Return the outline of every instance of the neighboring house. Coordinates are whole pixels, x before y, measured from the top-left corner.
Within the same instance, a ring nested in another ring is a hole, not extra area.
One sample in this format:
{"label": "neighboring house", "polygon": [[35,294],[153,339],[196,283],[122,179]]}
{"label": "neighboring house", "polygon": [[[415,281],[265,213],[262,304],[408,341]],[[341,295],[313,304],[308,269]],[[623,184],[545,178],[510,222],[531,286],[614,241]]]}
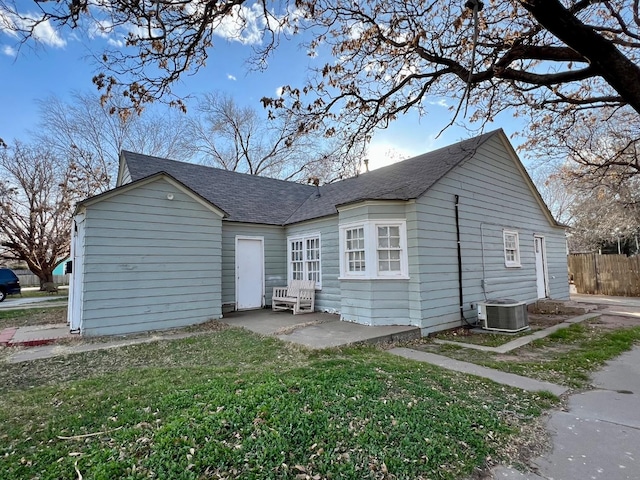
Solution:
{"label": "neighboring house", "polygon": [[316,280],[316,310],[339,313],[343,320],[369,325],[418,325],[424,334],[461,325],[476,318],[475,304],[486,299],[509,298],[530,303],[542,297],[569,298],[565,230],[552,217],[501,129],[481,136],[339,182],[318,187],[265,178],[127,152],[121,153],[117,188],[78,204],[73,245],[74,269],[69,311],[71,326],[87,335],[116,334],[181,326],[218,318],[229,311],[270,306],[272,288],[300,278]]}

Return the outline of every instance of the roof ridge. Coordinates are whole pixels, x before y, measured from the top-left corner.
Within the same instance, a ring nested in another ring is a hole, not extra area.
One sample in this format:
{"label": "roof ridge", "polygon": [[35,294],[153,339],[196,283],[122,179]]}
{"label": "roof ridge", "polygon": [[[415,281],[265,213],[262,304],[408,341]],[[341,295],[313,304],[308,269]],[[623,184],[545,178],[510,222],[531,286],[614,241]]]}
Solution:
{"label": "roof ridge", "polygon": [[198,163],[177,160],[169,158],[135,152],[123,149],[121,151],[123,155],[129,154],[150,159],[158,159],[158,160],[170,162],[182,165],[187,165],[199,168],[209,169],[218,171],[224,174],[243,176],[246,178],[254,178],[262,180],[275,182],[290,185],[300,186],[307,189],[314,188],[305,184],[296,182],[289,180],[284,180],[276,178],[260,175],[243,172],[239,172],[209,165]]}

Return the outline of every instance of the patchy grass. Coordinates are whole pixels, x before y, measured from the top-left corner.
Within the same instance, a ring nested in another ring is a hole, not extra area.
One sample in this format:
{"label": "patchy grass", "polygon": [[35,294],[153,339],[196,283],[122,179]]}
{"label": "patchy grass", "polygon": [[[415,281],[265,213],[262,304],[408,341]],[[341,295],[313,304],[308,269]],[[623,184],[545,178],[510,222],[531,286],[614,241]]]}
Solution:
{"label": "patchy grass", "polygon": [[191,479],[202,478],[285,479],[344,478],[419,478],[462,479],[499,458],[514,442],[515,435],[533,424],[542,411],[558,402],[555,397],[525,393],[471,377],[396,357],[371,347],[313,351],[230,327],[192,338],[98,351],[15,365],[4,365],[0,372],[0,477],[6,480],[28,478],[153,478]]}
{"label": "patchy grass", "polygon": [[558,330],[545,338],[536,340],[530,344],[503,355],[469,349],[452,345],[439,345],[424,343],[417,347],[455,358],[504,371],[564,385],[575,388],[585,388],[589,386],[590,374],[599,368],[607,361],[632,348],[634,344],[640,342],[640,327],[624,328],[613,330],[594,323],[586,322]]}
{"label": "patchy grass", "polygon": [[36,305],[35,307],[16,310],[0,310],[0,330],[9,327],[14,327],[31,326],[66,322],[67,310],[67,306],[39,308]]}
{"label": "patchy grass", "polygon": [[430,337],[436,339],[457,342],[464,344],[466,343],[491,347],[497,347],[523,336],[531,335],[532,331],[530,330],[513,334],[504,334],[480,332],[473,332],[466,328],[459,328],[434,334]]}

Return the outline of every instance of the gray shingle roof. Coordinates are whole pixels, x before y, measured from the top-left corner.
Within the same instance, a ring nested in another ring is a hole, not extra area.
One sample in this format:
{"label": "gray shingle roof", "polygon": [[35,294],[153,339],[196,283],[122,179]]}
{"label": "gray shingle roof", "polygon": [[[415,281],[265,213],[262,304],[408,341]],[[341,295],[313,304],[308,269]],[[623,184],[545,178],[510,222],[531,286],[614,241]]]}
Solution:
{"label": "gray shingle roof", "polygon": [[366,200],[406,200],[418,198],[452,169],[472,156],[480,145],[499,131],[494,131],[416,157],[345,180],[320,187],[318,197],[316,187],[246,174],[123,151],[133,181],[164,171],[175,178],[229,214],[228,220],[243,222],[279,225],[289,224],[335,214],[338,206]]}
{"label": "gray shingle roof", "polygon": [[241,222],[283,225],[291,214],[315,191],[315,187],[301,184],[234,172],[205,166],[123,151],[122,154],[126,161],[132,180],[136,181],[162,171],[167,173],[221,209],[228,213],[228,220]]}

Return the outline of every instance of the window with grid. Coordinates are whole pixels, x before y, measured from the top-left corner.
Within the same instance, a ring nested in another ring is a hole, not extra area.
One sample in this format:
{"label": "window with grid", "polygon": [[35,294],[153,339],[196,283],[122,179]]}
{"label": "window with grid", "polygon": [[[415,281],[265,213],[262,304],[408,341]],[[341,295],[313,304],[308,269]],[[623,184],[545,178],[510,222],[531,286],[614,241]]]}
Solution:
{"label": "window with grid", "polygon": [[406,243],[406,222],[403,218],[396,220],[370,220],[340,226],[340,274],[343,279],[408,279],[408,255]]}
{"label": "window with grid", "polygon": [[305,239],[305,254],[306,259],[305,263],[306,275],[306,280],[314,280],[318,285],[320,282],[320,241],[319,237],[314,237]]}
{"label": "window with grid", "polygon": [[503,233],[504,248],[505,264],[506,267],[520,267],[521,265],[520,261],[519,242],[519,236],[517,232],[513,231],[506,231],[506,229]]}
{"label": "window with grid", "polygon": [[345,245],[346,263],[347,271],[351,273],[365,272],[366,267],[365,258],[365,240],[364,227],[345,229]]}
{"label": "window with grid", "polygon": [[401,255],[400,226],[377,226],[377,247],[378,273],[382,275],[391,273],[396,274],[401,272]]}
{"label": "window with grid", "polygon": [[297,237],[288,239],[289,251],[288,274],[290,280],[315,280],[317,289],[321,288],[321,246],[319,233],[312,235]]}
{"label": "window with grid", "polygon": [[294,240],[290,242],[290,258],[291,280],[304,280],[304,263],[303,240]]}

